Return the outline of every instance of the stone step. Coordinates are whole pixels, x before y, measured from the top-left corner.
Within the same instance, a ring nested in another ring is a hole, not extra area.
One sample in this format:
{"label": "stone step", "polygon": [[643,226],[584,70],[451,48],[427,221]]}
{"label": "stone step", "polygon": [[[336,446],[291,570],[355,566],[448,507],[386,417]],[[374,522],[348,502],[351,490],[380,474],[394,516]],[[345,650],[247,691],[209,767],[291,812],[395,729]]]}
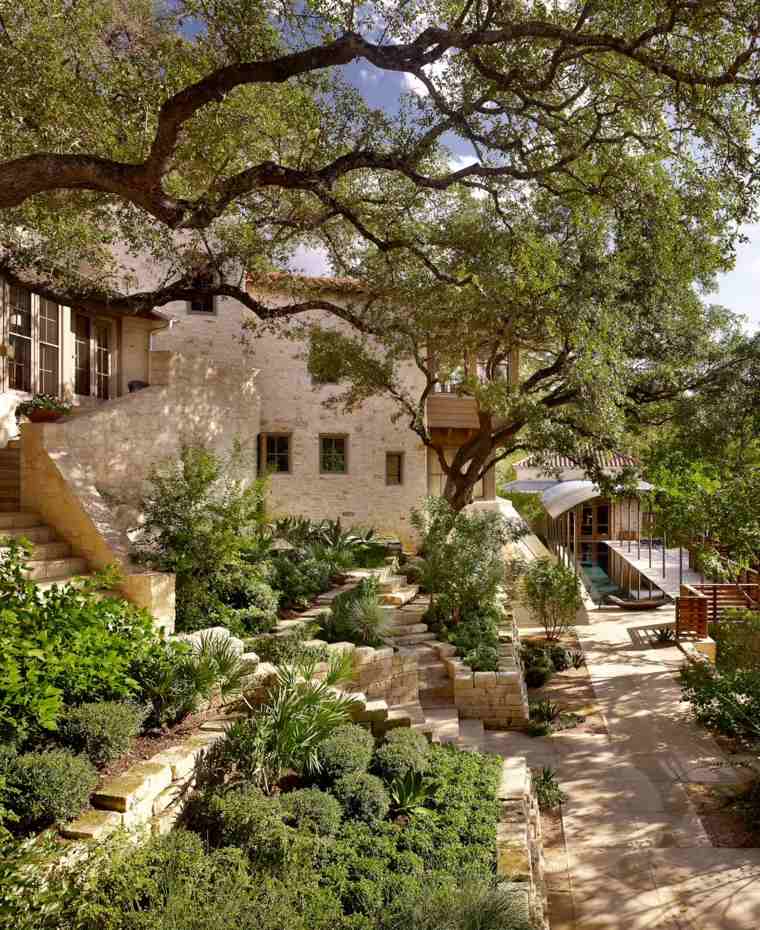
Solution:
{"label": "stone step", "polygon": [[55,540],[55,532],[48,526],[41,525],[39,526],[29,527],[18,529],[4,529],[0,530],[0,546],[6,540],[10,538],[24,538],[33,543],[47,543]]}
{"label": "stone step", "polygon": [[35,527],[44,525],[37,514],[17,510],[0,513],[0,530],[8,528],[16,528]]}
{"label": "stone step", "polygon": [[379,580],[379,589],[381,593],[391,593],[398,589],[407,586],[407,580],[406,576],[400,575],[393,575],[389,574]]}
{"label": "stone step", "polygon": [[459,737],[459,714],[452,702],[438,706],[424,709],[426,722],[432,725],[433,731],[432,742],[456,744]]}
{"label": "stone step", "polygon": [[446,684],[450,682],[451,678],[447,669],[443,662],[438,665],[432,665],[420,667],[418,664],[418,678],[420,687],[428,688]]}
{"label": "stone step", "polygon": [[405,609],[399,609],[392,606],[384,606],[383,611],[386,616],[387,621],[398,626],[406,626],[419,624],[424,622],[424,612],[409,611]]}
{"label": "stone step", "polygon": [[414,599],[419,591],[418,586],[407,586],[393,591],[393,593],[384,593],[380,595],[381,604],[401,607]]}
{"label": "stone step", "polygon": [[483,745],[485,732],[483,724],[480,719],[461,719],[459,722],[459,735],[458,744],[461,749],[465,751],[479,751]]}
{"label": "stone step", "polygon": [[387,635],[395,637],[427,632],[428,628],[426,624],[409,624],[405,625],[395,624],[390,624],[386,629]]}
{"label": "stone step", "polygon": [[[59,541],[49,542],[35,543],[30,557],[32,561],[46,561],[66,559],[71,556],[71,548],[67,543]],[[2,545],[2,541],[0,541],[0,554],[8,547]]]}
{"label": "stone step", "polygon": [[385,641],[387,645],[396,646],[413,646],[417,644],[430,641],[432,636],[431,632],[421,632],[413,634],[394,636],[386,636]]}
{"label": "stone step", "polygon": [[32,580],[43,580],[64,579],[83,574],[87,569],[86,559],[70,557],[58,559],[38,560],[33,559],[27,562],[25,572],[26,576]]}
{"label": "stone step", "polygon": [[[42,591],[48,591],[55,586],[60,589],[64,589],[72,585],[80,582],[85,578],[87,578],[89,573],[83,572],[76,575],[72,575],[57,577],[52,577],[41,580],[35,580],[35,584],[38,589]],[[105,596],[104,592],[101,592],[101,596]]]}

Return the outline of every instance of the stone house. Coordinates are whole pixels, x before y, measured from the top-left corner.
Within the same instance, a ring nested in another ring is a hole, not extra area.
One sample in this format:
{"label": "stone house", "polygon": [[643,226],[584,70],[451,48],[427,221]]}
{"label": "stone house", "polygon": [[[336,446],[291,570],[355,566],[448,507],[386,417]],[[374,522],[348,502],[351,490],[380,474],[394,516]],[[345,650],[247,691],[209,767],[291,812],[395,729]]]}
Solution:
{"label": "stone house", "polygon": [[[402,420],[394,421],[395,405],[379,396],[348,415],[323,405],[334,386],[313,383],[300,345],[267,333],[247,339],[242,325],[250,312],[235,300],[220,298],[170,304],[158,312],[126,317],[104,308],[95,315],[55,304],[30,291],[0,281],[0,528],[36,541],[33,572],[43,584],[117,561],[125,571],[124,592],[170,626],[173,613],[172,579],[131,565],[126,529],[133,524],[145,478],[153,465],[175,453],[182,437],[197,438],[222,453],[237,442],[249,451],[252,477],[258,468],[270,473],[268,508],[275,514],[301,514],[313,518],[340,517],[346,525],[371,525],[413,547],[409,513],[429,493],[441,492],[440,464]],[[444,390],[428,399],[427,421],[441,445],[452,453],[477,421],[473,401]],[[75,412],[58,423],[24,424],[16,437],[15,406],[36,392],[56,394],[74,402]],[[330,278],[302,279],[298,283],[340,302],[356,283]],[[249,287],[273,301],[285,299],[281,274],[249,281]],[[496,498],[492,473],[482,482],[475,495],[484,502]],[[409,379],[421,377],[410,367]]]}

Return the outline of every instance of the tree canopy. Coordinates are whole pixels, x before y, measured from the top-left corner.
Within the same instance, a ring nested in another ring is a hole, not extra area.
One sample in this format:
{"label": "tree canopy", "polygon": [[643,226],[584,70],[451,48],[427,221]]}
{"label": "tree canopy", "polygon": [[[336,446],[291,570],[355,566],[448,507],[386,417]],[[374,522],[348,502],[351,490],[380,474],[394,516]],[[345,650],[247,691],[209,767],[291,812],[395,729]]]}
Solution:
{"label": "tree canopy", "polygon": [[[236,297],[264,318],[316,307],[340,311],[327,300],[299,298],[277,311],[248,294],[240,269],[264,270],[284,264],[298,245],[322,246],[340,269],[348,240],[365,242],[387,260],[399,253],[443,282],[462,283],[434,254],[433,227],[412,222],[466,187],[484,194],[502,214],[526,187],[555,195],[616,196],[631,157],[651,157],[666,165],[686,197],[715,197],[714,209],[733,224],[748,216],[758,179],[751,135],[760,93],[759,28],[755,0],[504,2],[489,0],[431,0],[410,4],[324,0],[266,3],[256,0],[121,0],[30,0],[0,4],[0,236],[0,272],[65,302],[109,302],[114,309],[137,310],[209,292]],[[369,105],[353,63],[359,63],[395,91],[383,107]],[[136,289],[128,254],[148,253],[162,271],[150,288]]]}
{"label": "tree canopy", "polygon": [[[467,502],[474,486],[495,463],[517,452],[537,456],[559,452],[585,465],[591,477],[605,482],[593,452],[630,445],[628,435],[663,417],[672,417],[684,398],[729,383],[746,341],[732,313],[705,303],[701,293],[727,263],[725,229],[714,217],[710,199],[685,197],[658,163],[630,159],[616,197],[567,195],[560,199],[546,190],[512,199],[508,214],[490,200],[465,192],[439,206],[431,220],[414,222],[429,245],[430,266],[396,256],[391,266],[373,248],[354,249],[351,268],[367,285],[367,294],[352,297],[351,310],[360,327],[338,327],[327,319],[282,321],[278,328],[305,341],[311,370],[320,380],[338,382],[329,403],[351,410],[378,393],[394,399],[398,414],[438,456],[446,480],[446,497],[459,507]],[[425,412],[430,396],[442,388],[471,399],[475,420],[469,434],[454,443],[437,434]],[[439,265],[468,283],[454,287],[434,273]],[[459,447],[451,460],[446,445]]]}

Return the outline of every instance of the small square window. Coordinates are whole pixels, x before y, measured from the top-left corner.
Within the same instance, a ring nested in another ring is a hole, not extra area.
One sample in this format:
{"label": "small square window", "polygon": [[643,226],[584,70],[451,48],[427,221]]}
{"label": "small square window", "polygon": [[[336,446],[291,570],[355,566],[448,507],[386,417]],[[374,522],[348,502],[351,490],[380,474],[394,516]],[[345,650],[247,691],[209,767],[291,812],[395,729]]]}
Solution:
{"label": "small square window", "polygon": [[385,477],[387,485],[401,485],[403,482],[403,453],[389,452],[386,455],[386,464]]}
{"label": "small square window", "polygon": [[347,472],[347,437],[341,436],[320,436],[320,472],[328,474],[339,474]]}
{"label": "small square window", "polygon": [[188,310],[190,313],[211,315],[215,315],[216,312],[215,299],[214,295],[205,295],[195,296],[192,300],[188,301]]}
{"label": "small square window", "polygon": [[265,465],[267,472],[286,473],[290,472],[290,435],[283,435],[267,434],[265,437]]}

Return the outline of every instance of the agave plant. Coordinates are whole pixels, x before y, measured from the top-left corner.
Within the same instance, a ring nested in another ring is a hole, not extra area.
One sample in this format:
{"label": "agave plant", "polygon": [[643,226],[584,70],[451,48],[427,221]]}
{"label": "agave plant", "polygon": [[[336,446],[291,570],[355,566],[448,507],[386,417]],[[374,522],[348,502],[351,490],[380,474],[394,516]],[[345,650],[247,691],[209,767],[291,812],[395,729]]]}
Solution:
{"label": "agave plant", "polygon": [[431,796],[434,785],[430,779],[425,779],[420,773],[409,770],[404,776],[395,778],[388,788],[392,809],[396,815],[408,816],[424,809],[425,803]]}
{"label": "agave plant", "polygon": [[547,698],[542,699],[542,700],[531,702],[530,707],[530,719],[545,723],[551,723],[555,721],[560,717],[561,711],[561,707]]}

